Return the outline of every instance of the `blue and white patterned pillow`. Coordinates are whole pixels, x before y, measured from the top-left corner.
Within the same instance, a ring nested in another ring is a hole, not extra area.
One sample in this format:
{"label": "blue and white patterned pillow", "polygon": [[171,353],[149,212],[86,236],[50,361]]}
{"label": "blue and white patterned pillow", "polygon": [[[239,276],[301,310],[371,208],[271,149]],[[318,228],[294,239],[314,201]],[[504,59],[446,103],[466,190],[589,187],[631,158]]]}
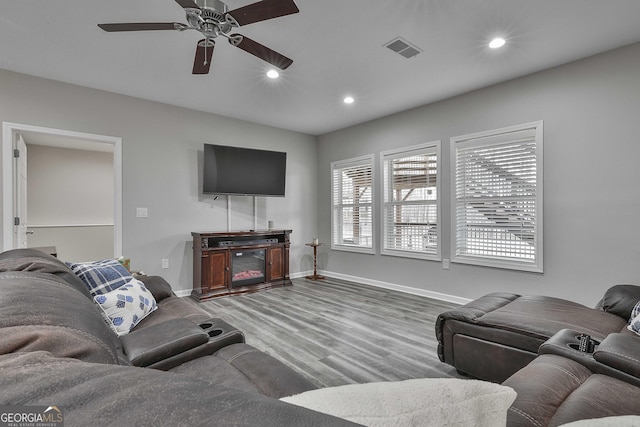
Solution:
{"label": "blue and white patterned pillow", "polygon": [[152,312],[157,309],[157,305],[153,295],[149,292],[141,281],[134,279],[115,290],[105,294],[94,296],[94,300],[103,311],[115,332],[120,336],[128,333],[143,319]]}
{"label": "blue and white patterned pillow", "polygon": [[83,282],[93,296],[107,293],[116,289],[132,280],[133,278],[129,271],[118,261],[114,259],[105,259],[107,260],[85,263],[66,263],[71,269]]}
{"label": "blue and white patterned pillow", "polygon": [[632,310],[629,324],[627,328],[632,331],[639,335],[640,335],[640,300],[634,307]]}
{"label": "blue and white patterned pillow", "polygon": [[635,305],[631,312],[630,319],[632,319],[640,315],[640,301],[638,301]]}

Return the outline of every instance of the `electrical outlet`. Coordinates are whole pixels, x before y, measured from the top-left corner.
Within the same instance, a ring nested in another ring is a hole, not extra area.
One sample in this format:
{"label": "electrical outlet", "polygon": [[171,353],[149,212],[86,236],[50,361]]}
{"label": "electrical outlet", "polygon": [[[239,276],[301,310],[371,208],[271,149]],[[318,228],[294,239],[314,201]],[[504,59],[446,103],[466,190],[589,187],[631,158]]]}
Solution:
{"label": "electrical outlet", "polygon": [[442,259],[443,269],[448,270],[450,267],[450,260],[448,259]]}
{"label": "electrical outlet", "polygon": [[162,268],[164,269],[168,269],[169,267],[169,259],[162,259]]}
{"label": "electrical outlet", "polygon": [[143,218],[149,217],[148,216],[148,212],[147,208],[136,208],[136,217]]}

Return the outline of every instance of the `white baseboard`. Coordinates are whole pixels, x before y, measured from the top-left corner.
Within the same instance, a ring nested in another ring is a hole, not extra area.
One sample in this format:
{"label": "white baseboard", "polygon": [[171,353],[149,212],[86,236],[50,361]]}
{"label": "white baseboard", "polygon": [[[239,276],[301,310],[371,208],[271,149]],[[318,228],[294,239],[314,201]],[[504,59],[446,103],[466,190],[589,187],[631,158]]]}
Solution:
{"label": "white baseboard", "polygon": [[190,296],[192,291],[193,290],[179,290],[173,292],[179,297],[183,297]]}
{"label": "white baseboard", "polygon": [[[325,276],[343,280],[364,284],[371,286],[402,292],[448,302],[463,305],[473,300],[452,295],[401,285],[349,275],[327,271],[319,271],[318,273]],[[313,271],[307,271],[290,274],[290,277],[293,279],[306,277],[313,274]],[[191,290],[174,291],[178,297],[190,296]]]}
{"label": "white baseboard", "polygon": [[473,300],[465,298],[452,295],[401,285],[349,275],[327,271],[319,271],[320,274],[342,280],[365,284],[370,286],[393,290],[406,293],[463,305]]}

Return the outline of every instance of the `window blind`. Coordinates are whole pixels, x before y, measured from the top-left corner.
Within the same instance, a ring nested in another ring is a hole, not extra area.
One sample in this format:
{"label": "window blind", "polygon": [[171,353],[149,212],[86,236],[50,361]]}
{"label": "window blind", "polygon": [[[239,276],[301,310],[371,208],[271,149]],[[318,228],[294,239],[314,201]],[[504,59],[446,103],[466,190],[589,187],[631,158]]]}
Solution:
{"label": "window blind", "polygon": [[382,153],[383,177],[384,186],[383,197],[383,253],[398,255],[439,255],[438,162],[438,145],[431,144],[414,149],[397,152]]}
{"label": "window blind", "polygon": [[[541,222],[541,189],[538,184],[542,169],[541,142],[541,122],[462,138],[454,140],[455,160],[455,210],[454,261],[474,259],[484,259],[497,266],[535,270],[541,266],[540,226]],[[515,266],[530,265],[534,268],[524,268]]]}
{"label": "window blind", "polygon": [[373,249],[373,193],[372,189],[373,181],[373,156],[332,163],[332,202],[333,206],[332,225],[332,244],[336,247],[345,247]]}

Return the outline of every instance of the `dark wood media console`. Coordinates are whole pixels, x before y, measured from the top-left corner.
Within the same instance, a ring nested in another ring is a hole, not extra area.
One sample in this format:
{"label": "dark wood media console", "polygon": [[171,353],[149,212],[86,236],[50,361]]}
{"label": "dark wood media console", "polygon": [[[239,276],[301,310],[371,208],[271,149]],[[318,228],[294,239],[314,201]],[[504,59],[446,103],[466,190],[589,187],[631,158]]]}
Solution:
{"label": "dark wood media console", "polygon": [[220,232],[192,232],[193,242],[193,289],[191,296],[199,301],[216,297],[257,291],[277,287],[292,285],[289,275],[290,230],[259,230],[254,231]]}

